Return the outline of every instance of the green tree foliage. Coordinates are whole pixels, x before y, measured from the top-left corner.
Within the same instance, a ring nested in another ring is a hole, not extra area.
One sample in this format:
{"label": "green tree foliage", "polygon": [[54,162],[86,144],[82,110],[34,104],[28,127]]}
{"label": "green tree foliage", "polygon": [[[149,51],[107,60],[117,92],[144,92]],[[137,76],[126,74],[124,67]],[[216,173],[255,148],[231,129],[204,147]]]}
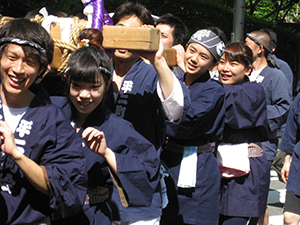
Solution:
{"label": "green tree foliage", "polygon": [[82,7],[82,4],[80,0],[49,0],[45,1],[35,0],[0,0],[0,13],[5,16],[18,17],[24,17],[27,13],[28,12],[34,9],[39,9],[46,6],[49,12],[57,12],[59,11],[68,13],[69,12],[74,9],[78,7]]}
{"label": "green tree foliage", "polygon": [[253,15],[258,17],[267,19],[268,21],[279,22],[286,22],[287,18],[292,17],[296,18],[293,16],[293,12],[297,9],[297,5],[299,8],[299,0],[246,0],[246,11],[249,15]]}

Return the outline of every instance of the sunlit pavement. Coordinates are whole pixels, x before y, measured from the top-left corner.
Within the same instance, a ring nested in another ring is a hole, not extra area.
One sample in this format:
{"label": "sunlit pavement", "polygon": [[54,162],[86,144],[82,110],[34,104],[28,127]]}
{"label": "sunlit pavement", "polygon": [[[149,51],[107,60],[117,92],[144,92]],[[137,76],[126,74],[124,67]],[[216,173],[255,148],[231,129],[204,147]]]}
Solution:
{"label": "sunlit pavement", "polygon": [[280,181],[279,180],[276,172],[272,170],[271,173],[271,180],[269,194],[268,199],[269,219],[269,224],[272,225],[283,225],[283,205],[284,207],[286,188],[285,190],[286,184]]}

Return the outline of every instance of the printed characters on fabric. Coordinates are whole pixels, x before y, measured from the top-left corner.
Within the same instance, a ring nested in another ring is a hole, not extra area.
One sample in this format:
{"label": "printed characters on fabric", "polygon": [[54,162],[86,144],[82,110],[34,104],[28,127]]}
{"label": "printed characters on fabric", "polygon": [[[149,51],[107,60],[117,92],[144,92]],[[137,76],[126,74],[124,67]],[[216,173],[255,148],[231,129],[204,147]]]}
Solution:
{"label": "printed characters on fabric", "polygon": [[256,83],[262,83],[264,79],[264,76],[258,75],[255,80]]}
{"label": "printed characters on fabric", "polygon": [[[14,138],[18,149],[24,150],[24,155],[42,167],[47,176],[47,185],[51,185],[49,197],[36,189],[27,178],[24,173],[12,159],[8,155],[0,151],[0,173],[1,197],[0,206],[3,213],[0,218],[0,224],[8,224],[12,221],[16,224],[30,224],[50,215],[54,218],[65,218],[81,210],[87,190],[86,184],[87,180],[86,163],[82,138],[74,130],[69,124],[64,113],[56,106],[51,104],[47,92],[39,85],[34,85],[31,90],[36,95],[25,112],[16,127],[14,134]],[[2,102],[0,102],[1,107],[0,114],[5,121],[5,117]],[[5,217],[5,210],[7,213]]]}
{"label": "printed characters on fabric", "polygon": [[124,118],[126,110],[126,106],[128,103],[128,95],[120,95],[120,96],[117,101],[116,109],[115,114],[120,117],[123,118]]}
{"label": "printed characters on fabric", "polygon": [[128,103],[128,95],[125,93],[130,92],[131,92],[133,88],[133,81],[129,80],[129,81],[124,80],[123,85],[122,83],[121,91],[125,94],[121,94],[117,100],[117,104],[115,114],[120,117],[123,118],[124,118],[125,114],[127,108],[126,107]]}
{"label": "printed characters on fabric", "polygon": [[[7,193],[12,194],[12,190],[16,183],[15,179],[14,181],[14,176],[18,176],[19,172],[18,166],[14,163],[12,159],[8,157],[7,156],[4,152],[1,152],[0,159],[0,171],[2,171],[4,175],[3,174],[3,178],[1,181],[1,190],[4,191],[9,192]],[[25,119],[21,119],[16,129],[15,134],[15,142],[19,151],[23,153],[25,153],[25,149],[23,148],[26,144],[26,140],[30,137],[33,121],[28,121]],[[2,101],[0,98],[0,118],[2,119],[4,118],[3,113]],[[21,172],[21,176],[23,176],[22,174]]]}

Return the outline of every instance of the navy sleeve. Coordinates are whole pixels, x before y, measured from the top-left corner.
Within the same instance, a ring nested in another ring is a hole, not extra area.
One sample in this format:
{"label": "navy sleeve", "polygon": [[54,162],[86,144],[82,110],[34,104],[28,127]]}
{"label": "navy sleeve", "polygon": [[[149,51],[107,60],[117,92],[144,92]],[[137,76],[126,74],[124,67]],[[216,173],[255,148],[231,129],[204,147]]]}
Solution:
{"label": "navy sleeve", "polygon": [[195,138],[214,133],[219,136],[222,131],[223,126],[221,125],[224,121],[225,111],[225,94],[223,86],[215,81],[207,82],[195,85],[190,91],[191,98],[191,102],[184,115],[177,123],[167,123],[167,132],[168,136],[177,137],[175,138],[184,139]]}
{"label": "navy sleeve", "polygon": [[286,126],[285,132],[284,132],[280,146],[280,149],[288,154],[292,155],[295,144],[296,145],[299,140],[299,133],[298,131],[300,123],[300,119],[299,115],[300,109],[300,94],[298,94],[291,106],[288,116]]}
{"label": "navy sleeve", "polygon": [[159,175],[160,161],[157,152],[154,146],[141,135],[137,132],[134,129],[130,123],[119,118],[113,115],[115,122],[109,124],[111,132],[107,130],[105,131],[105,135],[107,142],[107,146],[115,152],[116,157],[119,180],[128,198],[128,202],[129,206],[149,206],[151,202],[154,191],[156,190],[159,184],[160,174]]}
{"label": "navy sleeve", "polygon": [[[277,71],[281,73],[275,77],[277,78],[272,80],[271,89],[272,89],[271,104],[267,103],[267,114],[269,127],[271,131],[274,131],[275,129],[279,129],[284,122],[286,118],[291,102],[291,98],[289,89],[289,85],[287,80],[283,73],[281,71]],[[270,74],[271,77],[275,74]]]}
{"label": "navy sleeve", "polygon": [[49,180],[50,188],[50,207],[54,210],[53,214],[55,218],[61,218],[69,216],[77,212],[82,208],[86,196],[87,186],[86,160],[84,156],[84,147],[82,139],[75,131],[68,121],[69,121],[60,110],[57,109],[49,112],[49,119],[38,136],[39,140],[39,143],[45,143],[44,155],[42,156],[40,164],[44,166]]}

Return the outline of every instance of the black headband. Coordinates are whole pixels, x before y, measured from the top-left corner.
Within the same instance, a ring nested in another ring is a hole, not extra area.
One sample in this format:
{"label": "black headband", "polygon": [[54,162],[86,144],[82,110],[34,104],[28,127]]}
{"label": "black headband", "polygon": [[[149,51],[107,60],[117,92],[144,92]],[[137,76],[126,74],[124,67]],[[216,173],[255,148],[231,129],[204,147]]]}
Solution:
{"label": "black headband", "polygon": [[252,36],[252,35],[248,33],[246,34],[247,36],[248,37],[258,45],[264,46],[263,47],[266,51],[268,53],[267,58],[268,62],[274,67],[278,68],[279,70],[280,66],[278,64],[277,60],[273,57],[271,49],[269,48],[265,45]]}
{"label": "black headband", "polygon": [[39,51],[40,52],[46,55],[46,50],[38,44],[34,42],[26,40],[24,40],[17,38],[8,37],[4,37],[0,39],[0,45],[4,44],[5,43],[12,43],[20,45],[27,45],[33,47]]}
{"label": "black headband", "polygon": [[[97,67],[99,68],[101,72],[111,76],[111,72],[107,69],[101,66]],[[71,67],[68,67],[65,71],[66,74],[67,72]]]}
{"label": "black headband", "polygon": [[258,45],[262,45],[263,47],[268,53],[272,53],[273,52],[269,49],[271,48],[269,48],[265,45],[253,37],[251,34],[248,33],[246,34],[247,36],[248,37]]}

